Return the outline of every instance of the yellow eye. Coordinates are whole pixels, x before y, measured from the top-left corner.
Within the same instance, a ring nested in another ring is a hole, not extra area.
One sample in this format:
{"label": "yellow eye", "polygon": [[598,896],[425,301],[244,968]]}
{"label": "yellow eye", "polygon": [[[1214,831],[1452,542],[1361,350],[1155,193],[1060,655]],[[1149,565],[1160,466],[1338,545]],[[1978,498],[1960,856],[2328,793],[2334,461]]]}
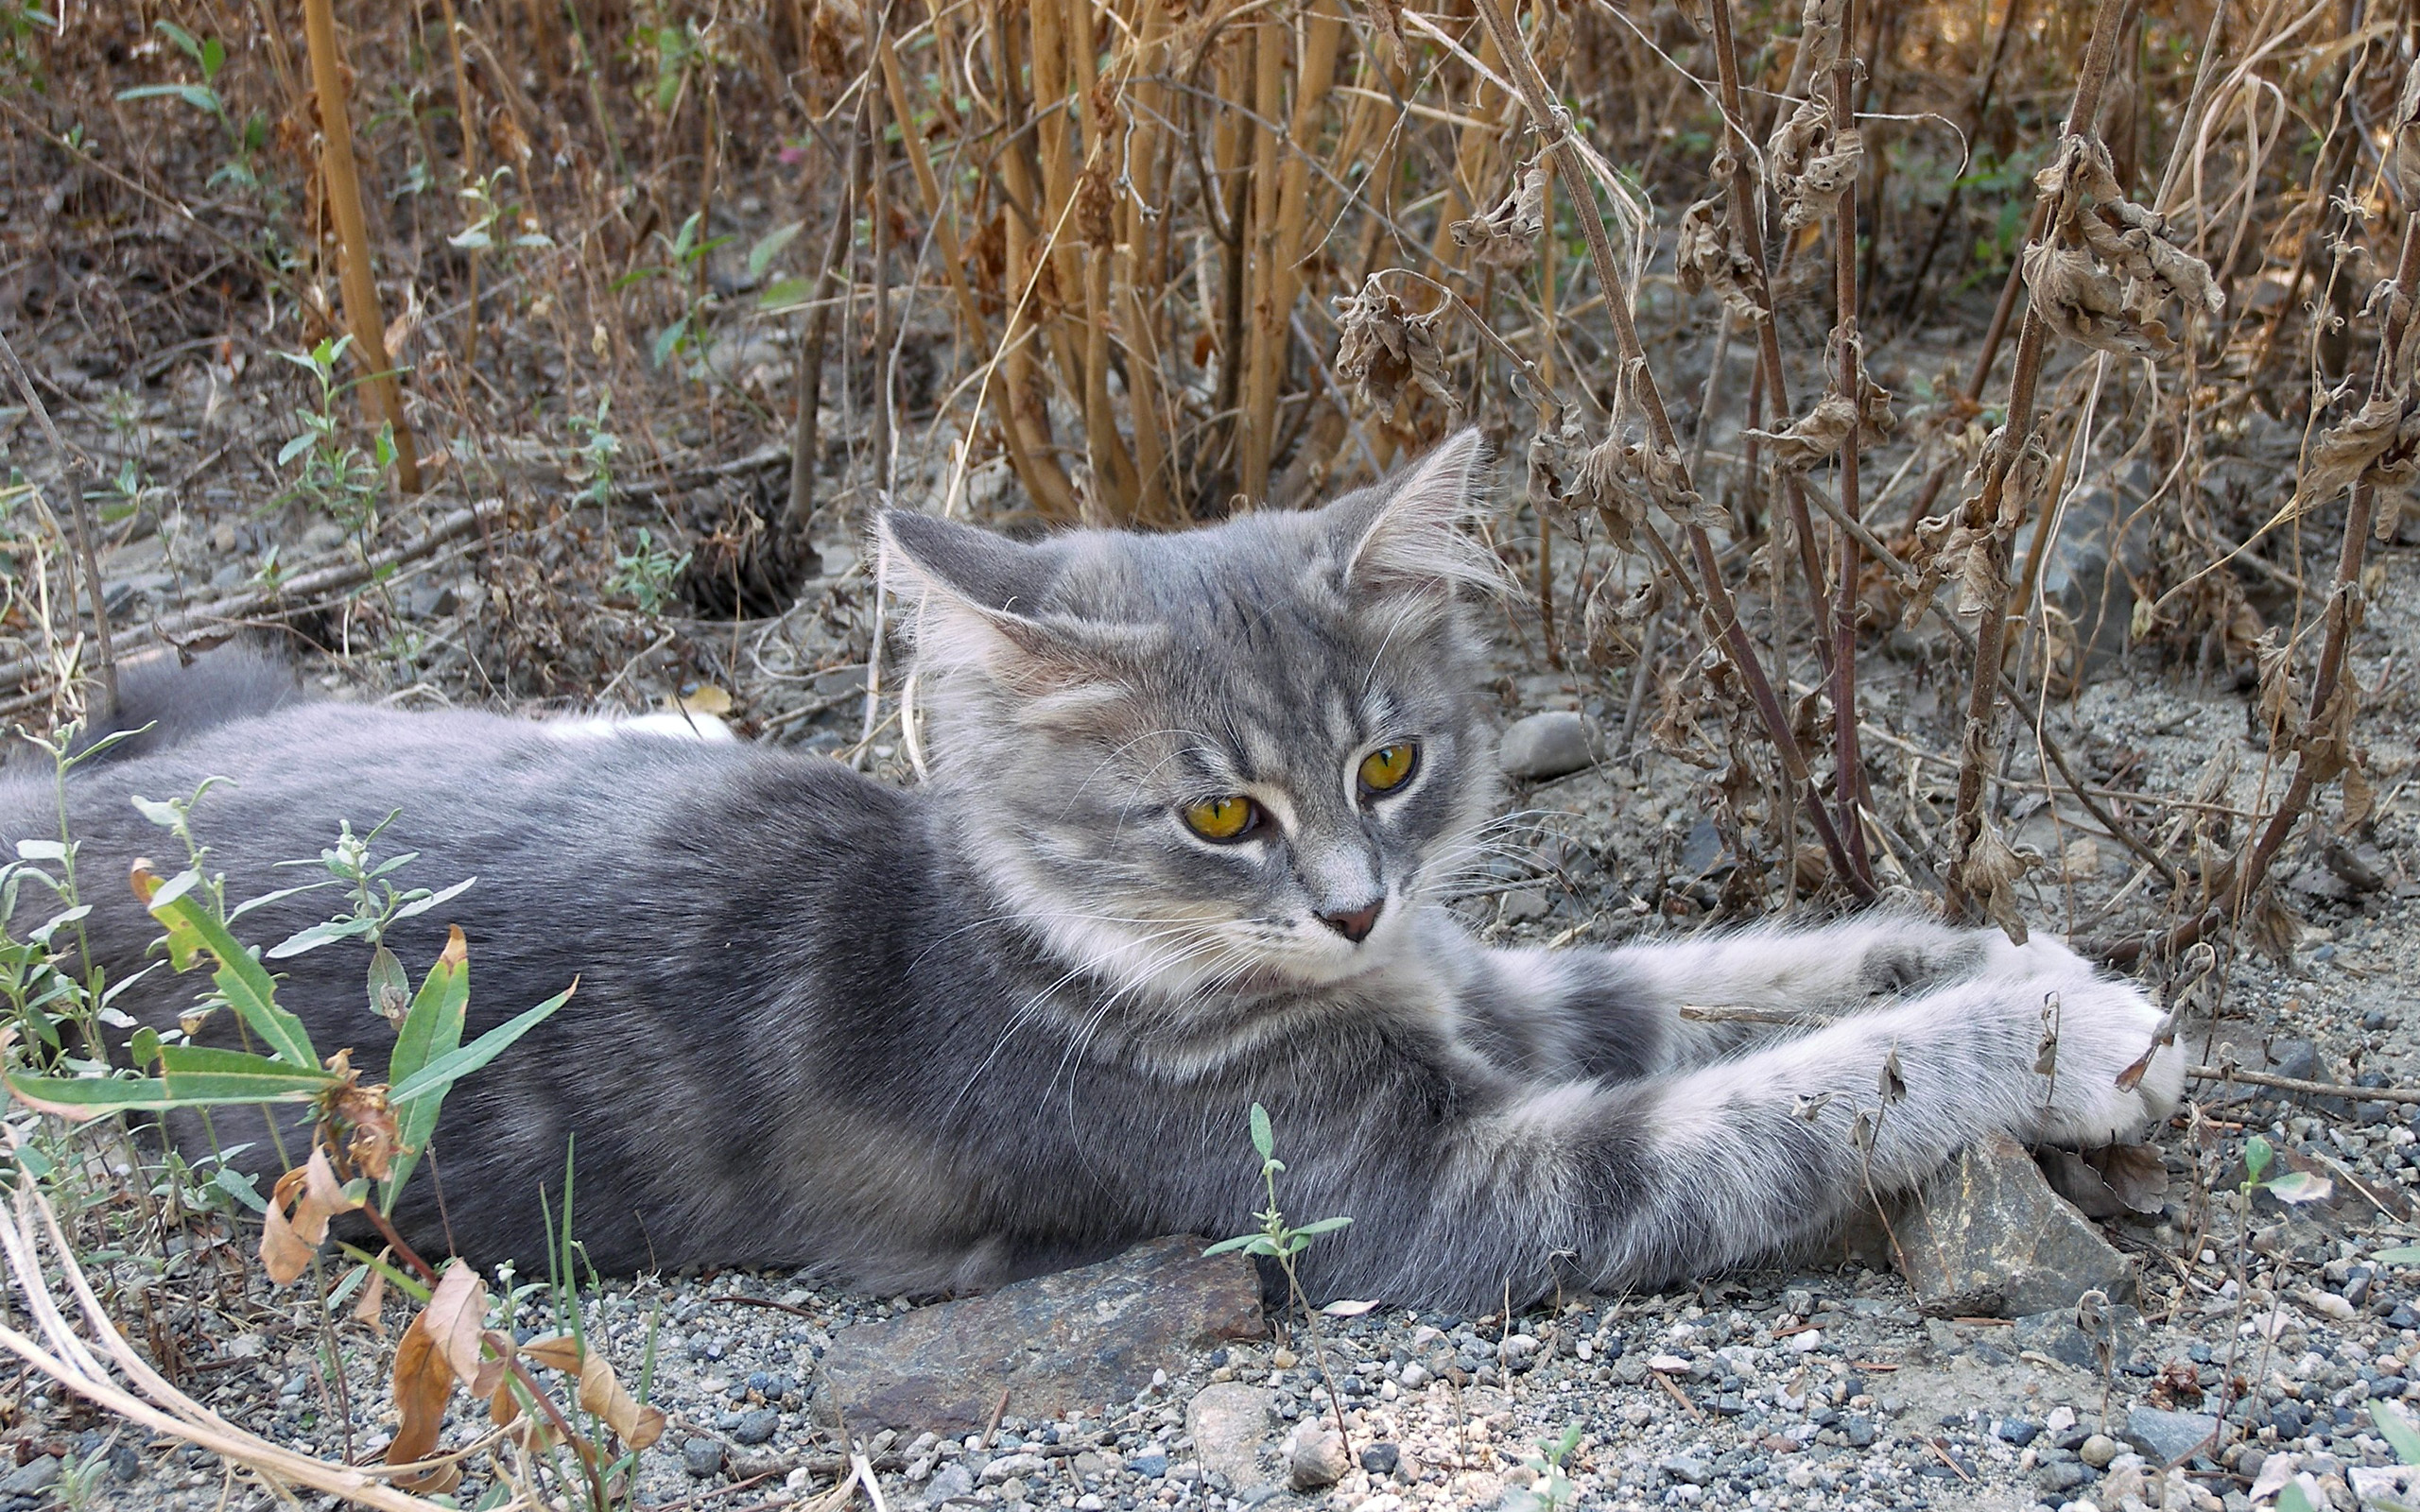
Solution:
{"label": "yellow eye", "polygon": [[1413,772],[1417,764],[1418,748],[1416,745],[1406,742],[1388,746],[1372,752],[1361,761],[1357,773],[1359,783],[1365,792],[1376,793],[1389,791],[1400,786]]}
{"label": "yellow eye", "polygon": [[1182,818],[1191,830],[1204,839],[1219,842],[1234,841],[1242,838],[1256,827],[1259,817],[1259,808],[1251,799],[1238,795],[1226,795],[1187,805],[1182,811]]}

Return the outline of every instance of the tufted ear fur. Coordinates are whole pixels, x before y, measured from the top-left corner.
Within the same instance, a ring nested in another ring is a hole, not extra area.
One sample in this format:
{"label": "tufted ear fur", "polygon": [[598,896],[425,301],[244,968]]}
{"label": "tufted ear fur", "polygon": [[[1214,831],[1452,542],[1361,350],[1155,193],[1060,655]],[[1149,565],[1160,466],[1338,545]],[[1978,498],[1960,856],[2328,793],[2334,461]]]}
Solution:
{"label": "tufted ear fur", "polygon": [[1024,544],[975,527],[900,509],[883,513],[876,525],[883,583],[908,609],[920,676],[976,675],[1027,702],[1019,717],[1028,722],[1056,722],[1122,696],[1134,668],[1166,638],[1156,627],[1098,622],[1043,608],[1063,566],[1060,555],[1046,547]]}
{"label": "tufted ear fur", "polygon": [[1467,428],[1453,435],[1422,458],[1374,487],[1329,506],[1339,536],[1347,585],[1354,590],[1385,596],[1450,597],[1464,588],[1498,595],[1511,593],[1511,582],[1498,559],[1468,527],[1484,499],[1489,459],[1478,429]]}

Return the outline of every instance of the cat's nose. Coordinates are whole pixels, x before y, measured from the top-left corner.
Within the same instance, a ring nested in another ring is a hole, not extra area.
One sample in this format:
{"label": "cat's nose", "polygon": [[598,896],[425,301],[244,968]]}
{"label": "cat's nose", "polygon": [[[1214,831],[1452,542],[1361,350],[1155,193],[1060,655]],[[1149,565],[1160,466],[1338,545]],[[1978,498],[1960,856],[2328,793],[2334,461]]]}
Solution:
{"label": "cat's nose", "polygon": [[1320,915],[1321,920],[1351,942],[1357,943],[1366,938],[1374,929],[1385,902],[1382,896],[1355,910],[1324,912]]}

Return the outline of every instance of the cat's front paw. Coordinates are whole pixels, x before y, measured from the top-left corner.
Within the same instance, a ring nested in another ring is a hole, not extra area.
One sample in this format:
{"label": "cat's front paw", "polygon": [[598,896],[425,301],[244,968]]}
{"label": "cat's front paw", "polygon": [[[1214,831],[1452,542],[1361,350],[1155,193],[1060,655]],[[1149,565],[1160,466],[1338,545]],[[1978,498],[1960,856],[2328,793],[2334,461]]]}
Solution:
{"label": "cat's front paw", "polygon": [[2182,1099],[2186,1061],[2179,1045],[2162,1045],[2137,1075],[2135,1069],[2152,1049],[2164,1015],[2135,985],[2093,974],[2088,969],[2044,981],[2044,1070],[2035,1072],[2038,1114],[2030,1134],[2037,1141],[2087,1147],[2132,1141],[2174,1111]]}

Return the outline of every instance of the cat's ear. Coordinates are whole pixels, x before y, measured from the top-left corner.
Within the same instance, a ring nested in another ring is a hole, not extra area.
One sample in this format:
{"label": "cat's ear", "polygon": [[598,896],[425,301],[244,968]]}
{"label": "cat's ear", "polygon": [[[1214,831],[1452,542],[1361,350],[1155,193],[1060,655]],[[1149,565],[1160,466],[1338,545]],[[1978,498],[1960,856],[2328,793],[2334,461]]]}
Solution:
{"label": "cat's ear", "polygon": [[1501,563],[1469,527],[1485,500],[1490,469],[1484,444],[1477,428],[1467,428],[1453,435],[1415,463],[1365,491],[1332,505],[1347,585],[1356,591],[1390,596],[1410,594],[1424,597],[1468,588],[1497,595],[1510,591],[1510,580]]}
{"label": "cat's ear", "polygon": [[901,509],[882,514],[875,526],[884,587],[908,607],[920,668],[929,672],[976,671],[1022,696],[1085,703],[1119,689],[1127,670],[1150,648],[1134,644],[1138,627],[1082,620],[1045,608],[1050,588],[1063,568],[1063,557],[1050,548],[1021,543],[970,525]]}

